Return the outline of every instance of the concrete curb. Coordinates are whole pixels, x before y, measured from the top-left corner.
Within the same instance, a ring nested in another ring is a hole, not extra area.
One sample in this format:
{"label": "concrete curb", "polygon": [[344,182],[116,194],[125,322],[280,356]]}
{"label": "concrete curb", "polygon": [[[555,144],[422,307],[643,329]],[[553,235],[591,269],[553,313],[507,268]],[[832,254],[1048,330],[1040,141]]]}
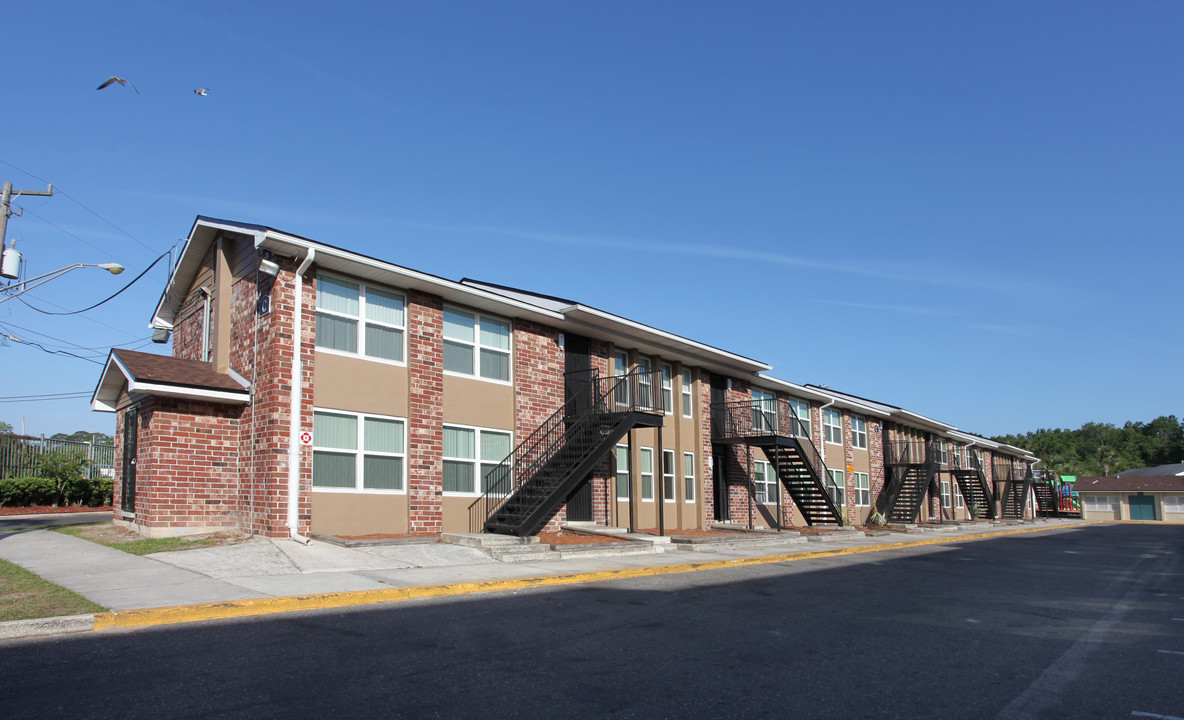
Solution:
{"label": "concrete curb", "polygon": [[77,615],[8,621],[0,622],[0,640],[84,632],[95,630],[98,615],[88,614]]}
{"label": "concrete curb", "polygon": [[1020,534],[1099,524],[1099,522],[1084,522],[1066,526],[1027,527],[965,536],[932,538],[910,541],[802,552],[620,569],[435,585],[264,598],[107,612],[84,617],[93,621],[92,626],[84,629],[133,628],[299,611],[351,607],[408,600],[596,582],[788,562],[989,539]]}

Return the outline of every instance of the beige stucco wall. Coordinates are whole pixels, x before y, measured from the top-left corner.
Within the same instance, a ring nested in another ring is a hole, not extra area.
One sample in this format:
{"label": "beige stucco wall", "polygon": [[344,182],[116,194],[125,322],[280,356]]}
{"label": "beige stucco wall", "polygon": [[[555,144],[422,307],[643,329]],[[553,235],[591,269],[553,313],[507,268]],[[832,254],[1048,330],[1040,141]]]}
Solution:
{"label": "beige stucco wall", "polygon": [[318,534],[355,536],[377,534],[406,534],[408,530],[408,513],[407,498],[406,494],[314,491],[311,495],[311,531]]}

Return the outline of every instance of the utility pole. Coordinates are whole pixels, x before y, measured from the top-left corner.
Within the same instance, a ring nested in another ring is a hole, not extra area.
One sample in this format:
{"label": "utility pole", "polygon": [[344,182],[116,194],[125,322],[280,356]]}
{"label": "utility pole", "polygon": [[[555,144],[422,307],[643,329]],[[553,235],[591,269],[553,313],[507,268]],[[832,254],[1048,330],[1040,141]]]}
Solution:
{"label": "utility pole", "polygon": [[[12,184],[7,181],[3,182],[2,199],[0,199],[0,245],[6,241],[6,229],[8,217],[12,215],[12,211],[10,205],[10,201],[13,194]],[[15,196],[27,195],[30,196],[53,196],[52,184],[47,184],[47,191],[16,191]],[[20,216],[21,212],[17,211],[17,215]]]}
{"label": "utility pole", "polygon": [[[20,255],[15,249],[15,247],[9,248],[7,244],[7,220],[12,215],[11,200],[13,193],[12,184],[4,180],[0,197],[0,254],[2,258],[0,262],[0,272],[5,278],[14,279],[19,278]],[[16,191],[15,195],[44,196],[53,196],[52,184],[47,184],[47,191]],[[22,214],[23,209],[17,212],[18,217]]]}

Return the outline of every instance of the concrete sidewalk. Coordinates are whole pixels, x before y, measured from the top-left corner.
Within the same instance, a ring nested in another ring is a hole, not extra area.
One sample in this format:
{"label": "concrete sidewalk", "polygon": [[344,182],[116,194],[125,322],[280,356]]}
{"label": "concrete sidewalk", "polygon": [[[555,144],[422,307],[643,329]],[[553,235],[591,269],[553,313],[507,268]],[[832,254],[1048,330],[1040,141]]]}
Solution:
{"label": "concrete sidewalk", "polygon": [[402,599],[689,571],[952,542],[1091,524],[1079,520],[1040,520],[1008,525],[977,524],[886,533],[870,537],[858,532],[830,532],[823,541],[805,542],[794,533],[764,535],[745,547],[698,549],[694,552],[674,550],[661,553],[502,563],[477,549],[442,543],[408,544],[349,548],[315,540],[306,547],[290,540],[254,539],[235,545],[138,556],[60,533],[38,529],[0,535],[0,557],[26,568],[49,581],[79,593],[113,612],[94,616],[81,616],[68,627],[43,628],[26,620],[0,624],[0,638],[117,626],[145,625],[323,607],[337,607]]}

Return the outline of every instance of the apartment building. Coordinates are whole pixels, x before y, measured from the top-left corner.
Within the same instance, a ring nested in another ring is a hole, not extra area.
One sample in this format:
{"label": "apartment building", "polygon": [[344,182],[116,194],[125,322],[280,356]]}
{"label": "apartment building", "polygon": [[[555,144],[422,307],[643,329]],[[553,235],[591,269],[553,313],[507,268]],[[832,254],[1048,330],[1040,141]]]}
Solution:
{"label": "apartment building", "polygon": [[[964,498],[974,479],[986,490],[974,507],[979,517],[997,517],[1008,492],[992,486],[1006,464],[1005,490],[1027,493],[1023,479],[1034,457],[907,411],[816,386],[800,386],[772,377],[770,365],[565,299],[474,280],[448,280],[264,226],[198,217],[151,320],[158,341],[172,340],[172,356],[113,349],[93,395],[94,410],[117,413],[116,521],[150,535],[176,535],[231,527],[266,536],[431,534],[475,530],[528,535],[570,520],[666,531],[707,527],[715,521],[758,526],[864,523],[876,507],[906,522],[970,516]],[[974,478],[961,452],[968,447],[976,463]],[[942,472],[954,489],[944,494]]]}

